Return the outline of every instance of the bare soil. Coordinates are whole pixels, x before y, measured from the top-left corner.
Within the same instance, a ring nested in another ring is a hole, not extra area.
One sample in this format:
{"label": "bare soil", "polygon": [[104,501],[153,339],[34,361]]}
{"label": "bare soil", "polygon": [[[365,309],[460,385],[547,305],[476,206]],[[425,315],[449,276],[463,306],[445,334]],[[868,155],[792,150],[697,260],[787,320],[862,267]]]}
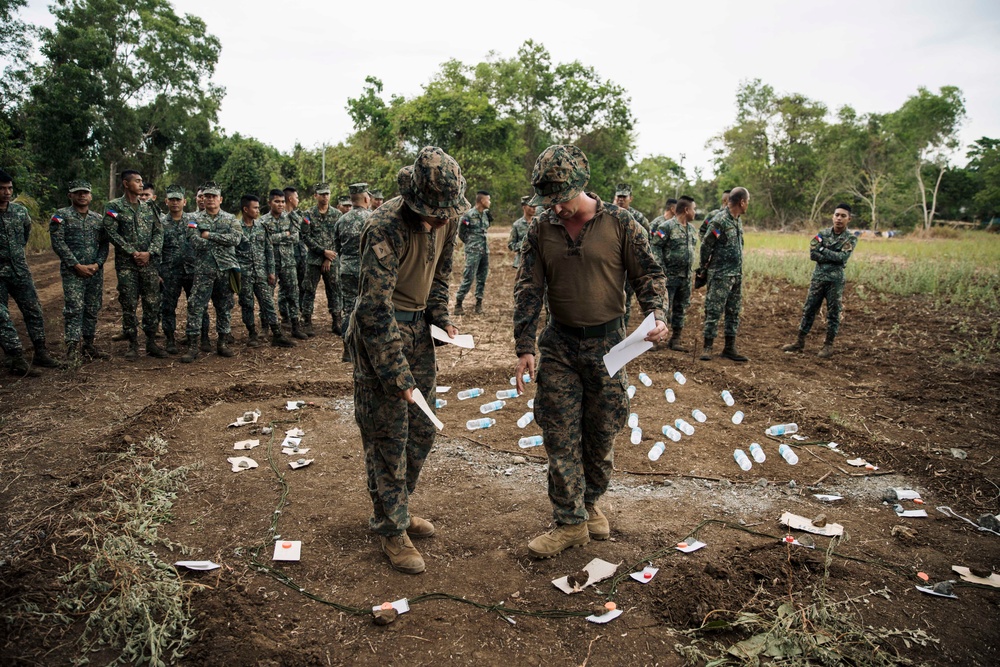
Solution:
{"label": "bare soil", "polygon": [[[516,425],[535,389],[507,403],[492,429],[469,432],[464,426],[514,373],[510,305],[514,276],[504,234],[495,234],[485,314],[457,317],[460,330],[475,335],[477,349],[439,348],[439,384],[452,387],[438,413],[444,424],[410,507],[436,524],[437,536],[417,543],[427,562],[426,574],[411,577],[391,571],[366,523],[370,512],[360,441],[353,414],[350,365],[340,362],[342,342],[331,334],[323,303],[317,304],[316,337],[292,350],[247,347],[237,308],[233,316],[236,359],[208,355],[189,365],[143,357],[133,364],[123,360],[124,344],[114,344],[114,359],[30,379],[0,378],[0,608],[51,611],[66,585],[58,579],[84,556],[80,548],[85,513],[101,507],[114,477],[107,457],[154,433],[169,441],[168,467],[196,464],[162,534],[223,566],[214,572],[179,574],[200,585],[190,607],[199,635],[181,665],[570,664],[684,665],[676,646],[692,642],[683,632],[745,611],[770,612],[785,601],[809,605],[822,589],[830,600],[854,599],[851,610],[865,627],[923,630],[941,641],[924,647],[893,639],[882,648],[933,665],[999,665],[1000,590],[959,585],[956,600],[921,595],[916,572],[927,572],[932,582],[953,578],[952,564],[1000,569],[1000,539],[937,511],[942,505],[970,518],[1000,511],[997,402],[1000,374],[995,358],[973,366],[956,361],[964,330],[989,331],[992,314],[935,309],[930,299],[848,295],[837,355],[826,361],[815,358],[825,332],[820,320],[804,354],[784,355],[779,347],[793,339],[805,290],[772,284],[751,284],[744,302],[741,346],[752,362],[696,361],[703,292],[695,295],[684,336],[690,355],[656,349],[629,365],[643,441],[633,446],[627,430],[618,437],[612,488],[603,502],[613,536],[543,562],[527,557],[526,541],[550,527],[543,450],[518,448],[519,437],[541,433],[535,423],[521,430]],[[18,611],[0,638],[0,664],[69,664],[77,655],[81,621],[64,625]],[[453,598],[525,612],[588,611],[605,602],[612,582],[566,597],[549,581],[579,570],[594,557],[621,564],[619,574],[652,562],[661,571],[645,586],[626,578],[615,585],[614,599],[624,615],[606,626],[556,614],[512,614],[513,620]],[[826,565],[827,538],[817,537],[815,551],[784,544],[777,518],[785,511],[841,523],[848,534]],[[62,295],[56,260],[44,255],[31,258],[52,348],[60,348]],[[323,602],[359,608],[433,592],[450,595],[425,598],[386,628]],[[808,441],[837,442],[841,451],[796,442],[799,464],[785,464],[765,427],[795,421]],[[901,520],[881,499],[888,487],[909,487],[921,492],[929,518]],[[275,511],[281,540],[302,540],[301,562],[272,564],[283,580],[254,565],[253,554],[270,567]],[[311,466],[291,471],[278,445],[285,428],[302,427]],[[107,349],[121,317],[110,271],[98,340]],[[229,470],[234,441],[261,437],[262,447],[247,452],[261,467],[236,474]],[[733,449],[761,442],[768,460],[743,473],[733,461]],[[672,444],[659,429],[680,416],[695,425],[695,434]],[[226,425],[251,408],[263,412],[258,426],[229,429]],[[695,535],[709,546],[689,555],[669,547]],[[657,440],[667,441],[666,453],[654,463],[645,454]],[[458,402],[457,390],[482,387],[485,397]],[[818,492],[844,495],[843,501],[826,505],[812,496]],[[860,456],[879,467],[875,472],[845,463]],[[732,630],[708,636],[726,643],[744,638]],[[912,539],[892,535],[894,525],[916,529]],[[287,399],[310,402],[298,412],[283,409]],[[738,404],[728,409],[718,394],[731,390]],[[707,413],[704,425],[690,418],[694,407]],[[742,425],[729,421],[736,408],[747,413]],[[460,280],[462,253],[457,254],[453,290]],[[94,665],[110,660],[110,652],[91,655]],[[167,563],[180,554],[154,547]],[[642,370],[653,380],[648,389],[636,380]],[[678,397],[672,405],[663,396],[668,386]],[[683,387],[672,378],[676,370],[688,377]],[[272,422],[276,440],[259,432]]]}

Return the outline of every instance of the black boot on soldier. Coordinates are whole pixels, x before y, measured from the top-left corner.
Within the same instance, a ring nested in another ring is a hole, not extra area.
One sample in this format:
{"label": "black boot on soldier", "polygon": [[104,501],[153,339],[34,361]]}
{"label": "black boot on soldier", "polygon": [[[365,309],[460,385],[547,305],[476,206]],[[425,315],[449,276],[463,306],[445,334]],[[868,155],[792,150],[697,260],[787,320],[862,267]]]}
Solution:
{"label": "black boot on soldier", "polygon": [[807,334],[799,330],[797,339],[794,343],[788,344],[782,347],[782,351],[788,353],[800,352],[804,350]]}
{"label": "black boot on soldier", "polygon": [[739,353],[736,347],[736,336],[725,336],[725,346],[721,354],[722,357],[738,362],[746,362],[750,360],[747,357]]}
{"label": "black boot on soldier", "polygon": [[34,351],[32,365],[47,368],[60,368],[64,365],[52,357],[48,353],[45,341],[33,341]]}
{"label": "black boot on soldier", "polygon": [[708,361],[712,359],[712,354],[713,350],[714,338],[704,338],[702,354],[699,356],[699,360],[704,361]]}

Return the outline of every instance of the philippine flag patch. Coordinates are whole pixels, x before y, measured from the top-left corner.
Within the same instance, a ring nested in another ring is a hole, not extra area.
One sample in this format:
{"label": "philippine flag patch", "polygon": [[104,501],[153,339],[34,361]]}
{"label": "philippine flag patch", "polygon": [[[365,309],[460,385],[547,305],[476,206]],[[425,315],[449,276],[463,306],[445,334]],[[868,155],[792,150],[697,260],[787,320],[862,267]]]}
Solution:
{"label": "philippine flag patch", "polygon": [[106,209],[106,214],[114,219],[118,219],[119,216],[117,212],[111,209]]}
{"label": "philippine flag patch", "polygon": [[721,237],[721,233],[719,229],[715,228],[712,229],[712,234],[717,238]]}
{"label": "philippine flag patch", "polygon": [[55,224],[60,224],[64,222],[63,218],[57,215],[53,215],[51,219],[51,222]]}

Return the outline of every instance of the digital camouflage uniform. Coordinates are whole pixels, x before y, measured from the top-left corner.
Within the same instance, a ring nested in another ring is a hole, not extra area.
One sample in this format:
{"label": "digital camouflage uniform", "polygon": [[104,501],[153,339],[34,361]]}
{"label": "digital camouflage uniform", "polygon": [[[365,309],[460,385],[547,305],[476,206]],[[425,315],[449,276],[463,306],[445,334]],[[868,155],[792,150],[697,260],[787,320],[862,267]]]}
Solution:
{"label": "digital camouflage uniform", "polygon": [[[213,217],[204,210],[193,215],[188,228],[188,238],[193,252],[193,263],[192,270],[194,277],[192,293],[188,301],[187,334],[190,346],[197,339],[202,318],[211,299],[216,315],[216,329],[220,342],[231,332],[231,316],[233,305],[233,291],[230,286],[230,271],[239,269],[235,248],[242,238],[239,223],[231,213],[221,211]],[[206,231],[210,233],[208,238],[202,238],[201,234]]]}
{"label": "digital camouflage uniform", "polygon": [[656,243],[656,230],[665,222],[665,218],[661,215],[653,219],[650,223],[650,244],[653,255],[662,268],[663,266],[663,259],[662,250]]}
{"label": "digital camouflage uniform", "polygon": [[287,208],[287,199],[285,213],[297,224],[300,231],[299,241],[294,248],[294,252],[296,267],[296,275],[299,292],[299,304],[300,314],[304,314],[304,307],[302,303],[301,298],[307,267],[307,259],[309,250],[304,240],[308,232],[307,227],[306,216],[297,209],[290,211]]}
{"label": "digital camouflage uniform", "polygon": [[300,290],[302,316],[308,320],[312,317],[317,288],[320,280],[324,283],[328,311],[335,320],[340,317],[341,307],[341,289],[339,285],[336,259],[331,261],[329,270],[323,274],[322,267],[325,260],[324,250],[335,250],[334,238],[336,223],[343,216],[335,207],[329,206],[326,213],[321,214],[317,205],[304,218],[304,223],[308,221],[302,228],[302,237],[305,245],[308,249],[304,281]]}
{"label": "digital camouflage uniform", "polygon": [[690,304],[693,276],[693,268],[696,255],[697,238],[693,223],[682,224],[675,218],[665,221],[661,221],[654,229],[651,243],[659,256],[666,280],[666,288],[669,301],[670,325],[672,331],[680,331],[684,327],[686,311]]}
{"label": "digital camouflage uniform", "polygon": [[340,275],[339,276],[340,291],[343,304],[343,325],[345,332],[355,307],[355,303],[358,296],[361,265],[361,241],[362,231],[373,213],[361,207],[352,207],[352,209],[339,218],[335,226],[334,237],[334,249],[338,254]]}
{"label": "digital camouflage uniform", "polygon": [[832,341],[839,331],[842,309],[842,299],[845,282],[844,275],[844,268],[857,244],[857,238],[847,229],[838,236],[831,227],[823,230],[812,239],[810,246],[810,259],[816,263],[810,284],[799,329],[801,334],[808,334],[812,328],[814,320],[824,300],[826,300],[827,316],[827,333],[828,341]]}
{"label": "digital camouflage uniform", "polygon": [[708,230],[710,224],[714,217],[721,213],[726,208],[720,208],[711,211],[707,214],[699,228],[697,237],[699,242],[703,240]]}
{"label": "digital camouflage uniform", "polygon": [[465,263],[462,281],[457,293],[457,303],[460,304],[471,289],[474,281],[476,282],[475,295],[477,302],[483,299],[486,282],[489,272],[489,253],[487,231],[490,226],[490,220],[487,209],[480,213],[476,208],[472,208],[461,217],[458,236],[464,244],[465,250]]}
{"label": "digital camouflage uniform", "polygon": [[27,209],[19,203],[10,202],[6,211],[0,211],[0,344],[8,355],[21,355],[22,346],[12,320],[8,306],[9,298],[13,298],[22,314],[29,337],[36,346],[45,342],[43,315],[31,274],[26,261],[25,248],[29,238],[32,224]]}
{"label": "digital camouflage uniform", "polygon": [[[91,210],[82,216],[73,206],[58,209],[51,219],[49,229],[52,248],[59,257],[64,296],[64,336],[67,343],[94,339],[98,316],[103,300],[103,267],[108,257],[109,243],[103,228],[101,215]],[[97,264],[99,268],[93,276],[86,278],[79,276],[72,268],[78,264],[85,265]]]}
{"label": "digital camouflage uniform", "polygon": [[[161,291],[161,322],[163,333],[169,337],[174,335],[176,328],[176,313],[182,290],[190,302],[193,284],[193,252],[188,239],[188,223],[194,219],[194,214],[184,213],[180,220],[174,220],[169,213],[161,217],[164,231],[163,242],[159,271],[162,282]],[[209,329],[209,315],[206,308],[202,323],[201,333],[203,337],[207,337]]]}
{"label": "digital camouflage uniform", "polygon": [[267,277],[275,274],[273,247],[268,238],[268,233],[259,218],[249,226],[242,221],[238,221],[240,236],[239,242],[235,248],[235,253],[241,272],[239,299],[242,321],[249,331],[255,330],[254,307],[254,299],[259,305],[259,316],[263,330],[277,330],[278,319],[273,300],[273,293]]}
{"label": "digital camouflage uniform", "polygon": [[279,292],[278,305],[281,315],[294,323],[300,317],[299,294],[295,248],[300,240],[300,227],[294,219],[283,213],[277,218],[269,211],[259,218],[268,233],[268,237],[273,246],[275,266]]}
{"label": "digital camouflage uniform", "polygon": [[[118,281],[118,293],[122,311],[123,331],[128,339],[136,340],[138,324],[136,312],[140,299],[142,304],[142,327],[148,342],[154,339],[160,315],[160,285],[158,268],[163,242],[163,228],[160,218],[148,204],[140,200],[131,205],[124,196],[107,202],[103,219],[103,226],[108,237],[116,248],[114,265]],[[131,255],[136,252],[150,252],[150,262],[144,267],[138,266]]]}
{"label": "digital camouflage uniform", "polygon": [[729,209],[724,209],[721,213],[713,217],[703,238],[700,253],[700,267],[708,269],[708,279],[705,300],[704,339],[715,339],[720,317],[725,316],[725,337],[735,337],[738,332],[742,306],[743,228],[741,219],[733,217]]}
{"label": "digital camouflage uniform", "polygon": [[522,244],[527,234],[528,223],[523,216],[513,222],[507,245],[509,249],[515,253],[512,265],[515,269],[520,266],[520,252]]}

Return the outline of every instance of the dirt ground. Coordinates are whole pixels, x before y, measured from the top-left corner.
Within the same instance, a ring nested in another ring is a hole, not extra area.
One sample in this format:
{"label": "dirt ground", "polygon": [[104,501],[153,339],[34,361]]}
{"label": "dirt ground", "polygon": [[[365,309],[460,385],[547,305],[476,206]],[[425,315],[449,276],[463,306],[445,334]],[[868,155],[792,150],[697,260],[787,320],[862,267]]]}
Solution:
{"label": "dirt ground", "polygon": [[[901,636],[878,640],[879,650],[933,665],[1000,665],[1000,589],[956,586],[956,600],[916,592],[919,571],[935,582],[952,578],[952,564],[1000,569],[1000,539],[937,511],[942,505],[972,519],[1000,511],[997,401],[1000,373],[995,359],[980,365],[960,364],[952,353],[971,329],[989,331],[990,314],[937,309],[929,299],[848,293],[838,354],[827,361],[816,359],[825,326],[819,321],[804,355],[783,355],[779,346],[793,339],[805,290],[770,284],[750,284],[744,303],[741,344],[751,363],[697,362],[693,354],[654,350],[628,366],[643,440],[634,446],[626,429],[617,440],[614,481],[603,502],[613,536],[543,562],[528,558],[525,543],[550,524],[543,448],[519,449],[518,438],[541,433],[536,424],[516,427],[535,386],[497,412],[495,428],[471,432],[464,427],[512,376],[511,296],[514,277],[504,233],[491,237],[492,261],[484,315],[456,318],[461,331],[475,335],[477,349],[439,348],[439,385],[451,386],[438,413],[444,424],[410,507],[436,524],[437,536],[417,543],[427,562],[427,573],[413,577],[391,571],[366,525],[370,507],[352,398],[351,375],[322,303],[316,305],[318,336],[292,350],[245,348],[246,333],[235,310],[236,359],[206,355],[193,364],[147,358],[125,363],[123,343],[113,344],[114,359],[31,379],[0,378],[0,609],[5,609],[0,664],[65,665],[74,660],[85,611],[67,625],[35,612],[51,612],[68,585],[59,578],[79,561],[87,514],[100,509],[120,476],[111,476],[107,456],[157,433],[170,443],[164,467],[194,465],[160,535],[191,549],[190,559],[213,559],[222,569],[179,576],[199,587],[190,600],[197,638],[179,665],[591,664],[672,665],[704,661],[683,650],[706,621],[735,620],[740,612],[772,613],[782,602],[804,607],[819,598],[843,602],[862,628],[923,631],[935,639],[922,646]],[[595,557],[618,564],[621,575],[650,563],[661,570],[646,586],[624,577],[567,597],[549,582],[580,569]],[[785,511],[842,524],[847,534],[826,566],[828,538],[816,537],[816,550],[782,544],[778,518]],[[61,348],[61,290],[56,259],[45,254],[31,259],[52,347]],[[799,463],[785,464],[765,427],[795,421],[807,442],[836,442],[840,451],[796,441]],[[360,609],[400,598],[415,599],[411,611],[384,628],[323,601]],[[919,490],[929,517],[900,519],[881,499],[889,486]],[[311,466],[291,471],[278,445],[284,429],[302,428]],[[303,542],[300,562],[273,564],[284,580],[253,564],[252,553],[268,566],[275,536]],[[120,319],[111,270],[97,337],[106,349]],[[623,615],[606,626],[548,611],[586,612],[604,603],[611,592]],[[227,461],[237,440],[261,438],[262,446],[248,453],[261,467],[233,474]],[[760,442],[768,458],[745,473],[733,462],[733,449]],[[696,433],[673,444],[659,430],[678,417],[693,423]],[[696,350],[703,292],[694,296],[684,343]],[[230,430],[226,424],[252,408],[262,412],[259,425]],[[701,635],[727,646],[746,637],[733,628]],[[688,555],[670,547],[694,536],[708,546]],[[482,387],[482,398],[458,401],[457,390]],[[656,463],[645,454],[660,439],[668,444]],[[513,619],[460,600],[488,606],[503,602]],[[874,472],[845,463],[856,456],[879,466]],[[156,554],[171,564],[180,555],[155,545]],[[840,494],[844,500],[823,504],[813,493]],[[310,402],[299,411],[285,411],[287,399]],[[737,405],[727,409],[719,395],[730,389]],[[452,290],[458,285],[463,256],[458,252]],[[736,408],[747,415],[738,427],[729,420]],[[892,532],[901,524],[916,531],[910,538]],[[694,407],[708,415],[704,425],[690,417]],[[103,651],[90,657],[98,665],[115,654]],[[648,389],[636,379],[641,370],[653,380]],[[675,389],[676,403],[664,400],[665,388]],[[259,433],[273,422],[277,439]]]}

